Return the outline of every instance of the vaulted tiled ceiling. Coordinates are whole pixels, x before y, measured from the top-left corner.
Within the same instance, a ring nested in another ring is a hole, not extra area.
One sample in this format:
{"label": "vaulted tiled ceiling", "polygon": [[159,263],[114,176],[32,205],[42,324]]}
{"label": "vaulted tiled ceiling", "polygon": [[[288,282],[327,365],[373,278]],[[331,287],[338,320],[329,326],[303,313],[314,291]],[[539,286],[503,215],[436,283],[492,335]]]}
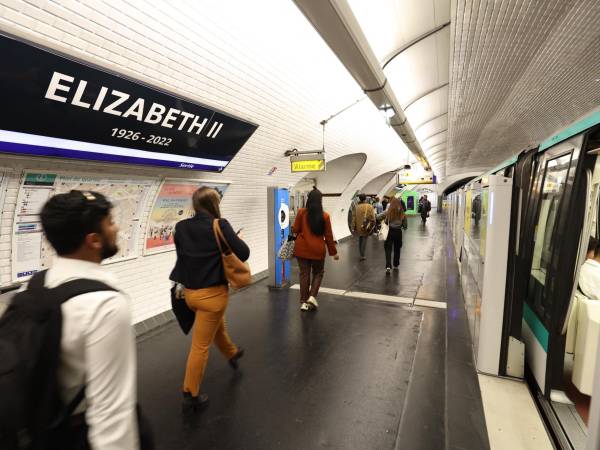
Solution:
{"label": "vaulted tiled ceiling", "polygon": [[449,60],[450,36],[450,0],[348,0],[350,5],[372,49],[384,70],[385,75],[393,89],[436,175],[443,177],[445,173],[446,148],[447,144]]}
{"label": "vaulted tiled ceiling", "polygon": [[471,169],[487,169],[530,145],[534,145],[581,116],[600,106],[600,1],[594,0],[458,0],[453,15],[449,106],[450,117],[446,168],[448,174],[462,172]]}
{"label": "vaulted tiled ceiling", "polygon": [[570,123],[600,106],[600,0],[369,0],[347,0],[398,98],[435,173],[440,177],[477,170],[487,170],[528,146],[535,145]]}

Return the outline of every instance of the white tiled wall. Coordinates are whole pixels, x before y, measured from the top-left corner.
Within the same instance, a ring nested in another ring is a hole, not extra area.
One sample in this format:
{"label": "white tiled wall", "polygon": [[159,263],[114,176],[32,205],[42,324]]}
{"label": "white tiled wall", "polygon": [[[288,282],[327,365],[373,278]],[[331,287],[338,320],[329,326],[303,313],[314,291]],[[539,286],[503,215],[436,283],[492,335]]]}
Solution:
{"label": "white tiled wall", "polygon": [[[22,167],[55,170],[77,169],[94,172],[227,180],[233,182],[223,200],[223,212],[235,227],[244,227],[243,235],[252,249],[250,263],[254,273],[267,270],[267,185],[293,186],[303,175],[290,173],[288,159],[283,156],[284,151],[294,147],[303,150],[318,149],[322,144],[322,129],[319,123],[362,97],[363,93],[291,1],[272,0],[238,1],[78,0],[0,0],[0,31],[40,44],[238,116],[258,124],[259,128],[224,172],[219,175],[79,162],[44,161],[0,156],[0,167],[14,168],[2,210],[0,248],[0,281],[5,282],[10,265],[10,236],[19,178]],[[330,121],[326,128],[325,145],[328,160],[351,153],[366,153],[366,164],[340,197],[328,198],[326,206],[333,218],[336,237],[341,238],[348,234],[346,223],[347,203],[352,194],[378,175],[399,166],[406,156],[406,150],[395,133],[386,126],[382,117],[368,101],[362,101]],[[111,265],[110,269],[117,272],[134,303],[134,321],[138,322],[169,308],[167,279],[174,260],[174,253],[163,253]],[[272,175],[268,175],[272,167],[278,168]]]}

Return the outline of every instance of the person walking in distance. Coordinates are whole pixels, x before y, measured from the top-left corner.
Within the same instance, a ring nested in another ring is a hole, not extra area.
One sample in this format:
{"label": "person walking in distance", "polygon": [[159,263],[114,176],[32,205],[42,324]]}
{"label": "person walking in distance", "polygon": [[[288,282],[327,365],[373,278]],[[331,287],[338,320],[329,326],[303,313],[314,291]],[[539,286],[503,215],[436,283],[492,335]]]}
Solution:
{"label": "person walking in distance", "polygon": [[386,210],[389,203],[389,197],[385,196],[384,195],[382,202],[382,206],[384,212]]}
{"label": "person walking in distance", "polygon": [[431,204],[427,197],[427,195],[423,195],[419,201],[419,203],[418,210],[421,216],[422,222],[424,224],[425,224],[431,210]]}
{"label": "person walking in distance", "polygon": [[386,260],[386,273],[390,274],[392,266],[392,249],[393,251],[393,267],[396,271],[400,263],[400,253],[402,246],[402,230],[407,228],[407,224],[404,207],[398,198],[393,197],[390,202],[387,210],[377,217],[378,220],[384,220],[389,228],[387,237],[384,243],[384,247]]}
{"label": "person walking in distance", "polygon": [[326,249],[335,260],[339,259],[337,253],[336,244],[333,238],[332,228],[329,214],[323,211],[321,191],[314,189],[308,194],[306,208],[299,208],[291,231],[296,235],[295,246],[295,255],[298,261],[300,272],[300,310],[305,311],[318,308],[317,296],[324,274],[324,269]]}
{"label": "person walking in distance", "polygon": [[355,228],[356,232],[359,237],[359,248],[360,260],[362,261],[366,259],[365,255],[366,251],[367,238],[373,231],[376,221],[375,211],[372,205],[367,202],[367,198],[365,194],[359,194],[359,203],[356,207],[355,218]]}
{"label": "person walking in distance", "polygon": [[375,200],[374,207],[376,211],[376,214],[381,214],[385,209],[383,206],[382,202],[380,201],[379,197],[375,197]]}
{"label": "person walking in distance", "polygon": [[189,414],[202,409],[208,405],[208,395],[199,393],[208,358],[209,348],[213,342],[229,362],[233,369],[237,369],[239,359],[244,355],[244,350],[234,344],[230,338],[226,328],[225,315],[228,302],[228,283],[225,277],[220,250],[214,230],[216,220],[228,245],[241,261],[245,261],[249,258],[250,252],[249,248],[233,229],[227,220],[222,218],[219,206],[221,198],[216,190],[206,187],[201,187],[192,195],[192,200],[195,216],[177,223],[174,236],[177,258],[175,266],[170,276],[171,280],[184,286],[185,301],[189,308],[195,312],[192,341],[187,363],[183,385],[183,400],[182,409],[184,414]]}

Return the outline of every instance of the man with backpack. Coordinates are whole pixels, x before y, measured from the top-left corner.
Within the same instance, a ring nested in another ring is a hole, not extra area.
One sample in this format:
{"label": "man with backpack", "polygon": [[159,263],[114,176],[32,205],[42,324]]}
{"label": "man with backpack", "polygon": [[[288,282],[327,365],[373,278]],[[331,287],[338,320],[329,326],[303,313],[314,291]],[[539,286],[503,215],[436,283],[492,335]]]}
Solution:
{"label": "man with backpack", "polygon": [[431,202],[428,200],[427,195],[423,195],[420,199],[419,202],[418,211],[420,214],[422,219],[422,223],[425,224],[431,210]]}
{"label": "man with backpack", "polygon": [[368,236],[373,233],[376,221],[376,217],[374,207],[368,203],[366,195],[361,193],[359,196],[359,203],[356,207],[355,216],[355,228],[356,232],[359,237],[359,246],[360,260],[362,261],[366,259],[365,253],[366,251],[366,245]]}
{"label": "man with backpack", "polygon": [[[101,261],[117,253],[117,227],[111,216],[112,205],[101,193],[72,191],[51,198],[43,207],[40,216],[45,235],[57,254],[50,269],[34,274],[26,289],[17,294],[0,320],[0,369],[0,447],[10,449],[88,449],[135,450],[139,448],[138,421],[136,413],[136,351],[128,297],[117,289],[116,278],[101,266]],[[20,376],[11,379],[2,369],[2,364],[12,364],[6,359],[7,345],[14,347],[13,355],[19,355],[12,362]]]}

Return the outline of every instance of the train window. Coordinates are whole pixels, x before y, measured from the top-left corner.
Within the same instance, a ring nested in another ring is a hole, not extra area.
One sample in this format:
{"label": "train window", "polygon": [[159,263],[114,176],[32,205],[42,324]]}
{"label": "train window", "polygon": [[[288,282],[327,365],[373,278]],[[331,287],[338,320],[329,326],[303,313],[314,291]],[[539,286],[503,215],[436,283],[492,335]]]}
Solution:
{"label": "train window", "polygon": [[560,203],[566,184],[571,158],[571,153],[547,161],[543,183],[539,216],[534,235],[534,250],[531,271],[530,294],[530,300],[534,302],[535,306],[544,309],[547,305],[543,305],[543,293],[546,282],[546,275],[553,250],[553,244],[556,238],[553,234],[558,213]]}

